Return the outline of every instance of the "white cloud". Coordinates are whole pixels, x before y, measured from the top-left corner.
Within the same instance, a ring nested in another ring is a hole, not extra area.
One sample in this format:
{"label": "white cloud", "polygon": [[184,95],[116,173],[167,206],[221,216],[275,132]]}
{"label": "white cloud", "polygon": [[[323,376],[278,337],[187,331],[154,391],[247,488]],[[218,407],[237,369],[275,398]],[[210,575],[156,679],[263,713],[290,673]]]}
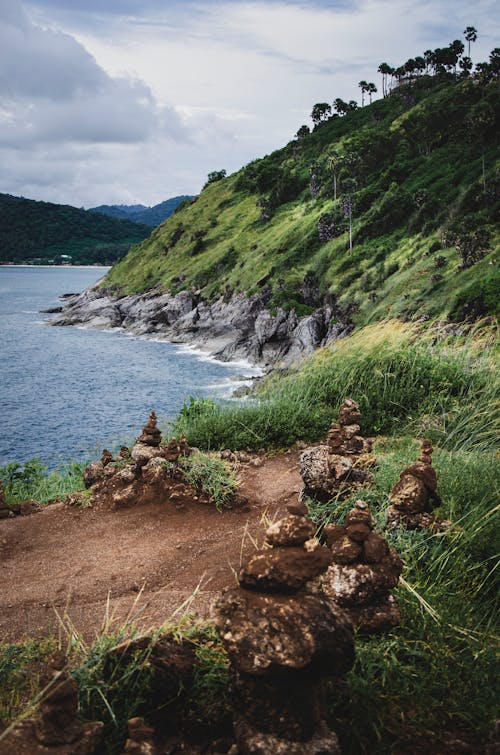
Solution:
{"label": "white cloud", "polygon": [[198,0],[187,2],[152,0],[31,0],[26,16],[17,0],[0,0],[0,94],[0,144],[4,144],[0,190],[80,205],[138,201],[151,204],[172,195],[198,191],[208,171],[223,168],[231,171],[285,143],[307,119],[315,101],[359,98],[357,83],[361,78],[378,82],[377,67],[382,60],[397,64],[427,48],[441,46],[460,36],[466,25],[476,25],[480,35],[473,49],[474,60],[485,59],[496,42],[495,7],[493,0],[477,0],[473,7],[464,0],[413,3],[409,0],[309,1],[265,0],[238,2]]}

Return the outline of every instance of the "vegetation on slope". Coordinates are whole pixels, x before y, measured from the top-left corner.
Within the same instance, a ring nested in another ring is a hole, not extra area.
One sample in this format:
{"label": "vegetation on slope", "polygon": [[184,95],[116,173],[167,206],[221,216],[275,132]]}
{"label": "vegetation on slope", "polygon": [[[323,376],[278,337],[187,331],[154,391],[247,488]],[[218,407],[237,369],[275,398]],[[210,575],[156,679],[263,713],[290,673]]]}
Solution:
{"label": "vegetation on slope", "polygon": [[127,220],[112,218],[69,206],[31,200],[0,193],[0,263],[11,262],[17,263],[24,262],[86,264],[111,264],[127,253],[131,246],[149,235],[149,227]]}
{"label": "vegetation on slope", "polygon": [[[498,153],[500,82],[498,76],[472,76],[444,73],[402,79],[388,96],[372,104],[318,121],[313,131],[299,129],[300,136],[284,148],[250,164],[232,176],[209,181],[199,197],[181,208],[111,271],[103,284],[127,293],[147,290],[155,285],[174,292],[196,286],[208,299],[229,292],[261,293],[270,309],[280,307],[306,314],[328,297],[349,314],[355,324],[365,324],[389,317],[404,319],[446,317],[456,320],[498,312],[498,228],[495,223],[500,205],[500,183]],[[352,254],[350,250],[349,215],[352,219]]]}

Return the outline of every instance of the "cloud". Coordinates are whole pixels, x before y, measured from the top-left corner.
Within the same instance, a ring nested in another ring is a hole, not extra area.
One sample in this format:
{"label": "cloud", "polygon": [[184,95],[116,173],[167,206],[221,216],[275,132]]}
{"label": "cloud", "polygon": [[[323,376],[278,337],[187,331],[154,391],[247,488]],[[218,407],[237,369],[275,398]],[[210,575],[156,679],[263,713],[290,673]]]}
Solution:
{"label": "cloud", "polygon": [[396,65],[427,48],[441,46],[458,37],[467,25],[477,26],[480,35],[473,49],[474,60],[486,59],[499,34],[494,0],[476,0],[473,6],[463,0],[410,0],[28,0],[0,0],[0,151],[0,190],[37,198],[88,206],[107,202],[154,203],[176,194],[198,192],[210,170],[225,168],[230,171],[285,144],[308,118],[314,102],[359,98],[357,83],[361,78],[378,82],[377,67],[382,60]]}
{"label": "cloud", "polygon": [[0,0],[0,95],[3,99],[0,114],[0,145],[25,147],[43,142],[118,143],[141,142],[160,132],[177,139],[184,138],[181,120],[172,107],[159,107],[149,87],[142,81],[128,77],[112,77],[98,64],[93,56],[71,35],[36,25],[29,20],[16,0]]}

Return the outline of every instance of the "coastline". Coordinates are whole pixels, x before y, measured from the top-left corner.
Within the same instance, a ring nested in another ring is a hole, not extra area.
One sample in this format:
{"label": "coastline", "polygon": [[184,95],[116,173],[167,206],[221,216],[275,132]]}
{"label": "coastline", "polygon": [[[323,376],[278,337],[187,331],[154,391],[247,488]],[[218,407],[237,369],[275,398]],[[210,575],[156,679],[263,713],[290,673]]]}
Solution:
{"label": "coastline", "polygon": [[121,297],[103,287],[94,286],[78,294],[64,298],[62,309],[46,322],[52,326],[74,325],[91,329],[108,330],[120,330],[134,335],[177,344],[196,350],[208,358],[221,362],[246,363],[265,371],[277,367],[286,367],[334,340],[350,333],[354,327],[347,316],[329,301],[318,307],[309,315],[298,317],[294,309],[286,310],[279,308],[270,312],[266,306],[270,296],[265,292],[249,296],[240,293],[210,301],[204,298],[199,291],[182,291],[174,295],[157,289]]}

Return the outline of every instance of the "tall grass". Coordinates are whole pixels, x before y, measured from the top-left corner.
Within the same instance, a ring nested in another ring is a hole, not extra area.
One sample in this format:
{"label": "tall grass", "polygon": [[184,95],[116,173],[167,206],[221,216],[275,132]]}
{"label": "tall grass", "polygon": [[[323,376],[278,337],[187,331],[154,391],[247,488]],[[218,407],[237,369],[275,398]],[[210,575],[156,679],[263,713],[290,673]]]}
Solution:
{"label": "tall grass", "polygon": [[0,468],[0,477],[2,481],[7,504],[15,504],[29,499],[33,499],[42,504],[65,497],[71,493],[85,488],[83,480],[83,471],[86,465],[81,463],[71,463],[49,473],[46,468],[36,457],[23,464],[12,463]]}
{"label": "tall grass", "polygon": [[258,389],[258,394],[242,404],[202,402],[195,412],[182,412],[175,424],[175,433],[184,432],[192,444],[205,448],[258,448],[262,446],[288,446],[298,439],[313,440],[323,436],[344,398],[349,395],[359,403],[362,413],[362,428],[366,434],[388,434],[398,427],[426,434],[446,448],[491,448],[496,442],[500,428],[499,381],[494,369],[494,346],[487,342],[479,353],[473,336],[454,343],[449,340],[436,341],[434,332],[419,333],[415,327],[395,322],[388,322],[367,327],[328,348],[322,349],[295,371],[273,373]]}
{"label": "tall grass", "polygon": [[[422,751],[415,746],[419,736],[435,746],[447,731],[478,744],[476,752],[482,752],[496,714],[500,689],[496,654],[499,636],[498,625],[500,510],[498,503],[500,480],[500,461],[495,455],[476,452],[450,452],[440,450],[433,455],[443,504],[438,514],[452,520],[453,526],[445,533],[395,531],[385,534],[406,565],[396,592],[402,613],[402,626],[381,637],[357,638],[355,665],[349,676],[349,694],[347,700],[331,699],[333,725],[340,734],[343,753],[388,753],[396,741],[408,740],[405,751]],[[384,526],[388,492],[404,466],[415,458],[419,446],[414,440],[390,440],[375,446],[380,465],[375,470],[375,487],[361,495],[369,504],[380,529]],[[309,504],[312,514],[320,526],[330,522],[341,522],[354,501],[354,497],[339,504]]]}

